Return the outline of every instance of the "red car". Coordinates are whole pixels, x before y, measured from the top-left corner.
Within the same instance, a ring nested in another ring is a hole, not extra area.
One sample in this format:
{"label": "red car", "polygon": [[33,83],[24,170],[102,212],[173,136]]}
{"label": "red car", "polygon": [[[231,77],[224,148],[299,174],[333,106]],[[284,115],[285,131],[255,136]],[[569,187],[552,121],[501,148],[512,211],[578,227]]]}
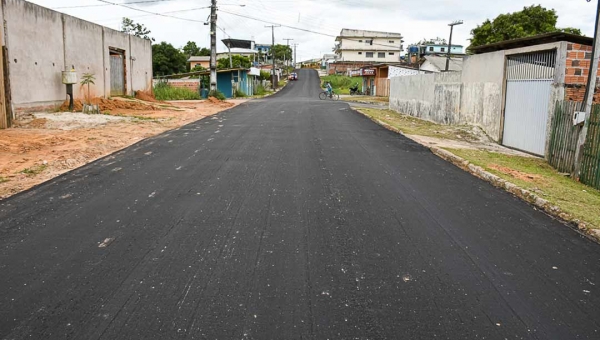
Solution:
{"label": "red car", "polygon": [[298,77],[297,73],[291,73],[288,78],[288,80],[294,80],[294,81],[298,79]]}

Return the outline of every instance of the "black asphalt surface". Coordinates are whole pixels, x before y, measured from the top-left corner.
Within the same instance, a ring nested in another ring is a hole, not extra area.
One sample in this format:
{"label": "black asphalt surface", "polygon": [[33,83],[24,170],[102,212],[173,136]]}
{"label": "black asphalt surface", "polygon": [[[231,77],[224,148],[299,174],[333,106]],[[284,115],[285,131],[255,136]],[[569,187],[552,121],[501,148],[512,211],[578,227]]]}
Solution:
{"label": "black asphalt surface", "polygon": [[319,101],[317,72],[302,70],[299,79],[271,98],[251,101],[233,109],[145,141],[23,193],[0,202],[0,339],[600,339],[600,247],[525,203],[439,159],[423,147],[377,125],[349,108],[344,102]]}

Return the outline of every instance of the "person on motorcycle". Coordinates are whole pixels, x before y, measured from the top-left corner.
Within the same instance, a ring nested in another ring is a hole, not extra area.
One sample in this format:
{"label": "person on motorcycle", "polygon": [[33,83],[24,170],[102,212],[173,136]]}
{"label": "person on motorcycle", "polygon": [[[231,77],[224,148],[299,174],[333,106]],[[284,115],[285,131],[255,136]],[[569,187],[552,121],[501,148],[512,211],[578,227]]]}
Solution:
{"label": "person on motorcycle", "polygon": [[353,93],[357,93],[358,91],[358,87],[359,87],[358,83],[356,83],[351,87],[350,88],[350,92]]}

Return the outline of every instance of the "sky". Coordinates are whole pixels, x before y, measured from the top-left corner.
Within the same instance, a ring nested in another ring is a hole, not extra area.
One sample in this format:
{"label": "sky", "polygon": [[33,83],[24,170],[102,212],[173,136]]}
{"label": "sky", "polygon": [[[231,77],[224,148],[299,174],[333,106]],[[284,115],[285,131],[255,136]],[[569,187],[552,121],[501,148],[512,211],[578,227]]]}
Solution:
{"label": "sky", "polygon": [[[272,30],[265,25],[278,24],[292,27],[275,27],[275,44],[287,44],[286,38],[292,39],[289,44],[297,43],[297,61],[320,57],[326,53],[330,53],[342,28],[360,29],[402,33],[405,47],[420,40],[439,37],[448,39],[449,33],[448,23],[457,20],[463,20],[464,24],[454,28],[453,43],[469,46],[470,31],[485,20],[495,18],[498,14],[513,12],[533,4],[555,9],[559,17],[557,27],[579,27],[585,36],[593,36],[596,2],[583,0],[538,0],[534,2],[527,0],[372,0],[218,0],[218,40],[229,38],[254,40],[258,43],[272,43]],[[119,30],[122,17],[128,17],[146,26],[157,42],[165,41],[181,48],[189,41],[194,41],[201,47],[209,47],[209,26],[203,25],[210,13],[210,0],[151,0],[155,2],[128,4],[136,10],[116,5],[110,5],[98,0],[29,0],[34,3],[77,17]],[[125,4],[144,0],[106,0],[114,4]],[[218,51],[225,51],[225,46],[219,42]],[[146,12],[163,14],[157,16]]]}

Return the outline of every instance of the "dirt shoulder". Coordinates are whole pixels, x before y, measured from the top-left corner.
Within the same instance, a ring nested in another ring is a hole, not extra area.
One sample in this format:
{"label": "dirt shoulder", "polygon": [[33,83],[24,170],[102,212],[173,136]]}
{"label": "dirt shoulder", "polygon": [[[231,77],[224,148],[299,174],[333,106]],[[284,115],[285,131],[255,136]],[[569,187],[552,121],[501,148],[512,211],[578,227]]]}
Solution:
{"label": "dirt shoulder", "polygon": [[196,101],[174,102],[148,102],[130,99],[122,99],[106,100],[101,106],[102,114],[88,114],[68,112],[48,113],[36,113],[22,117],[16,123],[14,128],[0,131],[0,200],[22,191],[133,144],[139,141],[212,115],[240,104],[247,100],[233,100],[225,102]]}
{"label": "dirt shoulder", "polygon": [[[401,133],[419,143],[432,149],[443,149],[451,154],[461,168],[470,171],[469,163],[483,170],[474,172],[474,174],[504,188],[512,193],[537,206],[536,202],[541,202],[538,207],[567,222],[572,222],[584,233],[593,235],[600,240],[600,191],[574,181],[549,166],[544,159],[501,146],[489,139],[480,129],[470,126],[450,126],[437,124],[392,111],[366,108],[356,109],[374,121],[390,129]],[[500,184],[496,178],[509,182]]]}

